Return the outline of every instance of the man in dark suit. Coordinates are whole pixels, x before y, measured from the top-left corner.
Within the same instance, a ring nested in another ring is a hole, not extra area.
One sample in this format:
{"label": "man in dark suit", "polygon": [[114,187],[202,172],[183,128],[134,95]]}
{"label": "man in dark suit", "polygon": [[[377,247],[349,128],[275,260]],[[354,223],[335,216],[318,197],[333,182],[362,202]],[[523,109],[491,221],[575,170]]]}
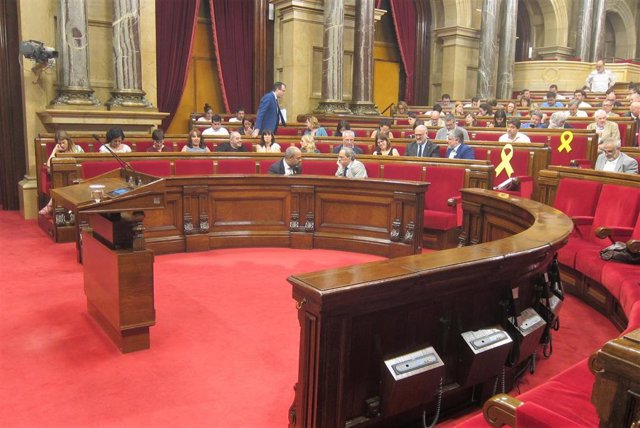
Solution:
{"label": "man in dark suit", "polygon": [[363,153],[361,148],[355,145],[355,135],[354,131],[350,130],[344,130],[342,133],[342,144],[333,148],[333,153],[337,154],[344,148],[350,148],[354,153],[359,155]]}
{"label": "man in dark suit", "polygon": [[294,146],[289,146],[285,152],[284,158],[272,164],[268,171],[269,174],[290,175],[302,174],[302,153],[300,149]]}
{"label": "man in dark suit", "polygon": [[452,159],[475,159],[473,148],[465,144],[464,143],[464,136],[462,132],[458,127],[449,132],[448,137],[448,146],[446,154],[446,157]]}
{"label": "man in dark suit", "polygon": [[440,155],[438,146],[427,138],[427,127],[423,125],[419,125],[414,129],[415,137],[415,141],[407,145],[405,156],[424,157],[439,157]]}
{"label": "man in dark suit", "polygon": [[268,93],[263,96],[260,102],[254,129],[253,136],[258,136],[261,130],[270,129],[275,135],[279,124],[286,125],[285,121],[280,109],[278,100],[286,93],[286,85],[280,81],[273,84],[273,91]]}

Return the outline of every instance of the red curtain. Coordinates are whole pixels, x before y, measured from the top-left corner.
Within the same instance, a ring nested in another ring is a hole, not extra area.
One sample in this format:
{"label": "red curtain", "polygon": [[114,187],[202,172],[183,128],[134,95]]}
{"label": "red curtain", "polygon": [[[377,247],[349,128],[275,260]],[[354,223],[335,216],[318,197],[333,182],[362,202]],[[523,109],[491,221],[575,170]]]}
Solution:
{"label": "red curtain", "polygon": [[[390,0],[391,10],[402,61],[406,77],[406,84],[404,100],[409,104],[413,103],[414,72],[416,48],[416,11],[414,1],[398,0]],[[427,70],[421,70],[421,72],[427,72]]]}
{"label": "red curtain", "polygon": [[222,90],[224,105],[227,112],[235,111],[239,106],[243,106],[247,112],[253,112],[255,108],[253,100],[253,91],[254,19],[254,0],[209,0],[213,30],[213,38]]}
{"label": "red curtain", "polygon": [[156,46],[158,110],[170,114],[162,121],[162,127],[166,130],[171,123],[176,112],[186,83],[199,7],[200,0],[186,0],[182,1],[168,0],[156,0]]}

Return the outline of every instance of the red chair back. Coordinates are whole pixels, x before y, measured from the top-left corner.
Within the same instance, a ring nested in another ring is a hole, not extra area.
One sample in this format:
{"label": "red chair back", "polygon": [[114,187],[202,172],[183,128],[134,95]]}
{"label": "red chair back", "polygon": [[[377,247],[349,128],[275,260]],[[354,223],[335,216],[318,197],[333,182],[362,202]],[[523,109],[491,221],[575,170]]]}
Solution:
{"label": "red chair back", "polygon": [[251,159],[219,159],[217,167],[217,174],[256,174],[256,162]]}
{"label": "red chair back", "polygon": [[313,175],[334,176],[337,170],[337,166],[336,161],[332,160],[323,161],[319,160],[304,160],[302,164],[302,171],[304,175]]}
{"label": "red chair back", "polygon": [[185,175],[210,175],[214,174],[214,162],[210,159],[178,159],[174,161],[175,174],[181,176]]}
{"label": "red chair back", "polygon": [[607,226],[627,228],[634,228],[637,222],[638,212],[640,209],[640,188],[635,188],[627,186],[604,184],[600,193],[595,213],[591,231],[588,236],[590,240],[597,242],[601,240],[595,236],[595,229],[602,226]]}
{"label": "red chair back", "polygon": [[372,162],[363,162],[364,165],[367,172],[367,176],[370,178],[379,178],[380,176],[380,166],[378,163]]}
{"label": "red chair back", "polygon": [[133,169],[139,172],[160,177],[166,177],[172,175],[171,170],[171,162],[168,160],[143,160],[141,161],[131,161],[130,163]]}
{"label": "red chair back", "polygon": [[385,179],[396,179],[418,181],[422,181],[423,167],[421,164],[395,163],[388,163],[383,165],[383,169],[382,174]]}
{"label": "red chair back", "polygon": [[116,161],[108,161],[104,162],[82,162],[81,166],[82,172],[82,176],[85,180],[105,173],[114,170],[120,169],[120,164]]}

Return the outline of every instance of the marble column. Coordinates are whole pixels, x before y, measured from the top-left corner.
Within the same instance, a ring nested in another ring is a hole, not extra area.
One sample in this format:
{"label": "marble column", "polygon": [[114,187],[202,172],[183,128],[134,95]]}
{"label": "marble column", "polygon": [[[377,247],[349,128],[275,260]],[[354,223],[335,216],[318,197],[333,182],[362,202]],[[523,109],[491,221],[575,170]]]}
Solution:
{"label": "marble column", "polygon": [[600,59],[604,59],[605,49],[605,36],[606,14],[606,5],[604,0],[596,1],[593,11],[593,23],[591,61],[595,62]]}
{"label": "marble column", "polygon": [[378,115],[380,114],[373,102],[373,88],[374,56],[373,52],[374,46],[374,18],[375,0],[356,0],[355,36],[354,47],[353,99],[350,108],[354,114],[371,115]]}
{"label": "marble column", "polygon": [[496,68],[498,56],[497,35],[499,0],[483,0],[481,26],[478,73],[477,92],[481,98],[494,98],[496,94]]}
{"label": "marble column", "polygon": [[576,49],[575,56],[586,62],[590,61],[591,49],[592,28],[593,6],[593,0],[580,0],[579,7],[577,27]]}
{"label": "marble column", "polygon": [[324,5],[324,23],[322,81],[321,100],[314,113],[322,114],[347,114],[351,113],[343,101],[343,78],[344,34],[344,0],[325,0]]}
{"label": "marble column", "polygon": [[497,98],[502,99],[509,99],[512,97],[513,83],[513,76],[515,57],[517,18],[518,0],[503,0],[502,27],[500,34],[500,39],[498,63],[497,94]]}
{"label": "marble column", "polygon": [[58,66],[58,95],[51,103],[52,108],[91,107],[100,105],[100,101],[94,96],[94,90],[90,87],[89,76],[89,66],[87,24],[87,8],[85,0],[58,0],[58,10],[57,47],[59,54],[57,62]]}
{"label": "marble column", "polygon": [[115,87],[111,92],[112,98],[106,103],[110,109],[127,108],[152,108],[151,104],[145,97],[146,93],[142,89],[142,74],[140,44],[140,0],[113,0],[114,8],[114,20],[112,24],[113,33],[114,73]]}

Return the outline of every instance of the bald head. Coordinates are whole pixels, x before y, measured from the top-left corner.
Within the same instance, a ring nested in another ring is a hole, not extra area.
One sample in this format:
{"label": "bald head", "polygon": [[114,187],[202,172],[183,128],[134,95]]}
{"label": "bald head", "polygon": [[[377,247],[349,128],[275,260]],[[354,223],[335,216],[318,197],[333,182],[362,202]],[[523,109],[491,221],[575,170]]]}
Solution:
{"label": "bald head", "polygon": [[636,117],[640,115],[640,101],[635,101],[630,104],[630,111]]}

